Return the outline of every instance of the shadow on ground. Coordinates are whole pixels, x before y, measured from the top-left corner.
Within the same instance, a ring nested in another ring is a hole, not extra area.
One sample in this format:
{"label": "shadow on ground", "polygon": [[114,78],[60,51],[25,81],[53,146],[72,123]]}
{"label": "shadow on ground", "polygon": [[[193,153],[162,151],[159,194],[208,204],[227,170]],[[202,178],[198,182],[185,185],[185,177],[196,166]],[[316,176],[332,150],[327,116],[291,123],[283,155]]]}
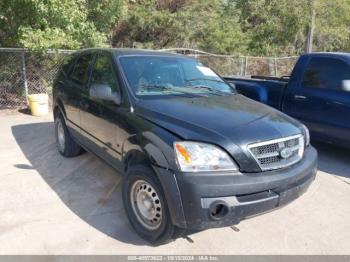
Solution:
{"label": "shadow on ground", "polygon": [[98,158],[89,153],[73,158],[63,158],[58,152],[56,148],[54,134],[54,127],[52,122],[41,123],[18,125],[12,127],[12,132],[18,144],[28,160],[30,161],[30,165],[18,163],[15,166],[20,169],[35,169],[49,186],[53,189],[63,202],[68,207],[78,216],[92,226],[107,235],[123,242],[130,243],[136,245],[147,245],[147,243],[140,239],[133,230],[130,225],[126,216],[123,206],[121,194],[121,176],[114,170]]}
{"label": "shadow on ground", "polygon": [[318,150],[319,156],[318,169],[329,174],[335,175],[346,178],[350,178],[350,150],[333,145],[317,142],[312,142],[313,146]]}

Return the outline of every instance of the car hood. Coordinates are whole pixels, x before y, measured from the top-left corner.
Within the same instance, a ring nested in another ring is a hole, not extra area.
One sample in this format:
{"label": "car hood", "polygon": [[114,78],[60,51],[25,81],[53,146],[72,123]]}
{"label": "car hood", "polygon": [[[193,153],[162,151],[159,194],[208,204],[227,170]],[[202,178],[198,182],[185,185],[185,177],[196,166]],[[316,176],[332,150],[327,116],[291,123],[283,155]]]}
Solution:
{"label": "car hood", "polygon": [[182,97],[162,99],[141,100],[135,107],[135,113],[159,126],[180,137],[179,139],[199,141],[215,144],[225,149],[236,159],[240,157],[239,163],[241,167],[247,164],[247,168],[242,169],[256,172],[258,167],[251,169],[251,163],[251,157],[245,148],[249,144],[284,137],[301,133],[299,122],[272,108],[237,94],[226,96],[195,97],[195,98]]}

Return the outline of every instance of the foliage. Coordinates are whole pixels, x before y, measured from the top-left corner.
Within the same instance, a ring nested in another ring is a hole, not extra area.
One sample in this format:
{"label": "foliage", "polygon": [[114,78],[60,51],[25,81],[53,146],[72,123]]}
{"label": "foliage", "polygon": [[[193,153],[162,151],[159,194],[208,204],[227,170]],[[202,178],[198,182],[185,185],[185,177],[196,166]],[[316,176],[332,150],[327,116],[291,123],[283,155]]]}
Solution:
{"label": "foliage", "polygon": [[307,33],[309,15],[308,14],[309,8],[308,1],[302,0],[295,1],[277,0],[237,0],[237,6],[240,11],[240,22],[243,28],[244,32],[250,36],[249,46],[248,49],[251,54],[256,55],[266,55],[291,54],[300,53],[303,51]]}
{"label": "foliage", "polygon": [[345,51],[350,52],[350,1],[338,0],[334,0],[330,1],[326,0],[318,0],[316,7],[316,18],[315,39],[314,43],[318,51]]}
{"label": "foliage", "polygon": [[[92,0],[48,0],[44,1],[40,0],[2,0],[0,8],[1,12],[0,19],[0,25],[1,37],[0,44],[4,46],[22,46],[37,50],[44,50],[48,48],[70,48],[72,49],[91,46],[98,46],[105,45],[107,41],[107,36],[108,29],[116,23],[121,5],[121,1],[115,0],[101,2]],[[106,21],[105,26],[101,26],[102,21]],[[109,10],[104,13],[103,10]]]}
{"label": "foliage", "polygon": [[148,48],[182,47],[199,48],[215,52],[228,53],[244,51],[246,38],[241,31],[238,21],[238,17],[235,13],[235,10],[223,1],[219,0],[177,1],[167,1],[167,4],[159,4],[163,1],[149,0],[144,0],[129,5],[128,15],[125,18],[116,28],[113,40],[114,46],[128,46]]}
{"label": "foliage", "polygon": [[88,20],[93,22],[97,30],[104,33],[109,34],[122,14],[123,8],[123,0],[87,0],[86,2],[87,4]]}
{"label": "foliage", "polygon": [[[198,48],[217,53],[225,53],[264,56],[296,55],[304,52],[309,30],[312,0],[300,0],[296,1],[282,0],[191,0],[187,1],[173,0],[141,0],[129,2],[127,14],[120,23],[116,26],[112,43],[116,46],[151,48],[182,47]],[[348,15],[350,10],[350,1],[344,0],[316,0],[316,25],[314,49],[322,51],[335,51],[339,50],[350,51],[350,19]]]}
{"label": "foliage", "polygon": [[300,54],[305,51],[306,39],[310,25],[312,1],[315,1],[316,15],[316,23],[314,43],[314,51],[350,51],[350,19],[349,15],[350,9],[350,1],[346,0],[300,0],[296,1],[282,0],[236,0],[237,6],[241,11],[240,22],[245,33],[249,34],[249,45],[248,49],[252,55],[283,55]]}
{"label": "foliage", "polygon": [[66,48],[73,49],[86,47],[105,46],[151,48],[185,47],[202,49],[210,52],[226,54],[267,56],[296,55],[304,52],[310,24],[312,1],[315,1],[316,15],[314,46],[315,51],[350,51],[350,1],[346,0],[221,0],[44,0],[0,0],[0,46],[15,47],[25,47],[37,50],[43,50],[49,48]]}

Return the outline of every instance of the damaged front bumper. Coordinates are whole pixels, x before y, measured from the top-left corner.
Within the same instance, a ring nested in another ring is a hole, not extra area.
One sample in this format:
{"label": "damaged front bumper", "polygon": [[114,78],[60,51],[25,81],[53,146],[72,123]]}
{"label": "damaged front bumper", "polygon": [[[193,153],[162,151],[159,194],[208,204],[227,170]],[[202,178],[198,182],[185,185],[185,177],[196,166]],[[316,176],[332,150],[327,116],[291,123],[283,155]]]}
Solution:
{"label": "damaged front bumper", "polygon": [[176,211],[172,210],[171,214],[183,214],[174,218],[185,220],[183,221],[175,221],[176,224],[189,229],[200,230],[216,227],[223,227],[237,224],[243,219],[263,213],[287,204],[297,198],[304,193],[315,178],[317,170],[317,153],[315,149],[310,146],[305,151],[303,159],[299,162],[290,167],[278,170],[268,171],[257,173],[244,173],[234,174],[225,172],[201,173],[179,173],[175,174],[176,182],[180,194],[182,210]]}

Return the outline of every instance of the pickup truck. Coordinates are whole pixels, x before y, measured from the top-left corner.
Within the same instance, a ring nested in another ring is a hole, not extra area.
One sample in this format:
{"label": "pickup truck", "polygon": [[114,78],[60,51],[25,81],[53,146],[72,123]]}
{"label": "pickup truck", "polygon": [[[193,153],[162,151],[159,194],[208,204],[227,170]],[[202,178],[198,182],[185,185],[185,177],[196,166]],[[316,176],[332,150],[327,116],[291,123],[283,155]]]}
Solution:
{"label": "pickup truck", "polygon": [[350,54],[344,53],[313,53],[302,55],[299,59],[294,68],[290,77],[275,78],[271,77],[260,77],[254,76],[250,79],[246,78],[225,77],[228,82],[235,84],[237,91],[242,94],[257,101],[264,103],[281,111],[301,121],[309,128],[312,139],[330,143],[350,148]]}
{"label": "pickup truck", "polygon": [[280,207],[292,201],[305,192],[315,177],[317,169],[317,152],[309,143],[309,132],[303,124],[274,109],[240,95],[226,82],[211,70],[192,58],[163,52],[128,49],[88,49],[76,52],[66,58],[54,83],[53,90],[53,107],[57,150],[65,157],[74,157],[85,151],[89,151],[101,158],[123,175],[122,196],[126,213],[135,231],[143,238],[154,244],[165,243],[186,233],[216,227],[223,227],[239,223],[243,219]]}

